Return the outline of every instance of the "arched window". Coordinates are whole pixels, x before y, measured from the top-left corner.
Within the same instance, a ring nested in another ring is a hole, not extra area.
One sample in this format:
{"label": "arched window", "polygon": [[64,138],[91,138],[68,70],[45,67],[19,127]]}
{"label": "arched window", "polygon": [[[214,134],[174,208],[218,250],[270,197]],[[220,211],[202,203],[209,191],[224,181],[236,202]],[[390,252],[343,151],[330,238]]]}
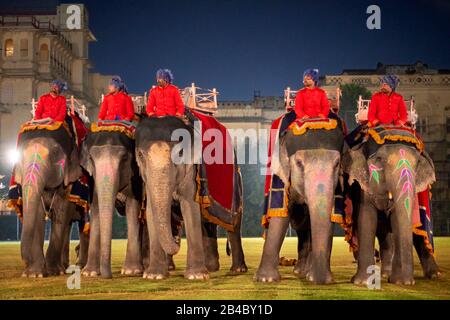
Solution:
{"label": "arched window", "polygon": [[48,61],[49,59],[49,48],[47,44],[46,43],[42,43],[44,44],[41,44],[39,52],[39,61]]}
{"label": "arched window", "polygon": [[21,58],[25,58],[28,57],[28,39],[21,39],[20,42],[20,56]]}
{"label": "arched window", "polygon": [[5,42],[5,56],[8,57],[13,57],[14,53],[14,49],[13,40],[11,39],[7,39]]}

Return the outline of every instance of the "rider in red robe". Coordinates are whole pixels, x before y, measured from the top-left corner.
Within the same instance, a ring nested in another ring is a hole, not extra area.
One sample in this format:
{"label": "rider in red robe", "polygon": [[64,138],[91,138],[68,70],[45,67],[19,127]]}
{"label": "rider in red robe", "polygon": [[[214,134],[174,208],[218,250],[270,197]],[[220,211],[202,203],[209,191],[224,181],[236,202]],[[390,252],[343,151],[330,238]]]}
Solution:
{"label": "rider in red robe", "polygon": [[66,98],[60,93],[67,89],[67,84],[64,82],[58,80],[54,80],[50,86],[50,92],[40,97],[38,101],[37,106],[35,111],[34,120],[39,120],[49,118],[55,121],[64,122],[67,112]]}
{"label": "rider in red robe", "polygon": [[100,110],[98,117],[99,120],[119,120],[132,121],[134,117],[134,106],[131,97],[127,93],[126,85],[125,84],[120,77],[113,77],[108,87],[109,93],[104,98]]}
{"label": "rider in red robe", "polygon": [[173,76],[170,70],[166,69],[161,69],[157,71],[156,77],[158,85],[150,90],[149,98],[146,109],[148,116],[176,116],[180,117],[184,115],[185,108],[178,88],[172,84],[173,80]]}
{"label": "rider in red robe", "polygon": [[303,82],[305,87],[299,90],[296,95],[295,104],[295,111],[297,118],[301,119],[312,118],[327,118],[330,111],[330,107],[328,99],[326,94],[324,90],[320,89],[317,85],[319,78],[319,73],[318,69],[306,69],[303,75]]}
{"label": "rider in red robe", "polygon": [[368,116],[368,124],[370,127],[382,124],[390,124],[402,126],[406,124],[407,120],[407,112],[405,103],[402,96],[395,91],[399,81],[397,77],[393,75],[387,75],[381,79],[380,92],[374,94],[369,105]]}

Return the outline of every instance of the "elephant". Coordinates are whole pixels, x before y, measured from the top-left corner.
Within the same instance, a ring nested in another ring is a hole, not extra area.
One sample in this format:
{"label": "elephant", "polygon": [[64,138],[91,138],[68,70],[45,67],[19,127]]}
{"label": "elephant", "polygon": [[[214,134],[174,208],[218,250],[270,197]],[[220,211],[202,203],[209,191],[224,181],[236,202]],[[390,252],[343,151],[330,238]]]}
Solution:
{"label": "elephant", "polygon": [[340,123],[333,129],[310,129],[301,135],[297,135],[291,130],[286,131],[280,136],[279,151],[279,165],[273,165],[273,171],[283,182],[287,186],[288,202],[288,213],[286,217],[271,217],[267,232],[262,255],[260,263],[255,275],[255,280],[261,282],[279,281],[281,278],[278,270],[279,254],[290,221],[297,231],[299,241],[298,248],[299,258],[294,269],[294,274],[316,284],[325,284],[332,283],[333,279],[330,267],[330,259],[332,246],[333,226],[331,215],[334,204],[335,190],[339,181],[341,158],[345,145],[344,138],[344,129]]}
{"label": "elephant", "polygon": [[[18,144],[18,150],[21,156],[14,170],[14,178],[16,183],[21,186],[23,202],[23,226],[21,238],[21,254],[25,267],[23,277],[43,277],[49,275],[57,275],[64,274],[65,269],[62,260],[64,240],[71,217],[68,213],[71,204],[67,198],[67,186],[78,179],[82,172],[80,167],[78,150],[72,138],[64,126],[61,126],[57,129],[51,130],[39,129],[23,132],[20,136]],[[50,218],[52,222],[49,246],[44,257],[43,250],[46,218]]]}
{"label": "elephant", "polygon": [[358,241],[357,260],[358,264],[357,271],[351,281],[356,284],[367,284],[370,275],[367,271],[368,267],[374,265],[374,254],[375,236],[379,239],[382,266],[381,273],[392,283],[396,284],[411,285],[415,283],[413,275],[413,244],[417,251],[426,277],[431,278],[439,274],[438,267],[432,255],[425,246],[423,238],[412,233],[412,215],[414,208],[418,207],[416,200],[416,194],[427,189],[435,180],[434,163],[425,151],[421,152],[412,143],[401,141],[390,142],[379,145],[370,137],[366,142],[349,149],[344,156],[343,163],[343,168],[348,177],[348,182],[351,187],[351,195],[354,205],[354,223]]}
{"label": "elephant", "polygon": [[116,200],[120,192],[125,199],[125,207],[128,231],[128,238],[125,262],[121,274],[130,275],[141,275],[143,271],[143,266],[141,250],[139,213],[140,213],[142,197],[141,195],[142,183],[135,159],[135,141],[123,133],[114,131],[110,132],[100,131],[102,132],[89,132],[87,137],[82,146],[81,165],[94,178],[94,192],[91,210],[91,219],[90,224],[91,228],[90,241],[87,264],[81,273],[86,276],[100,276],[104,278],[112,278],[111,261],[112,223]]}
{"label": "elephant", "polygon": [[[145,189],[147,200],[146,216],[150,241],[150,265],[144,273],[144,278],[157,280],[169,277],[167,256],[173,256],[180,250],[180,243],[173,238],[171,226],[172,207],[174,203],[179,205],[184,224],[187,241],[187,265],[184,276],[191,280],[204,280],[209,278],[209,271],[213,272],[219,270],[219,262],[217,250],[217,226],[202,219],[199,205],[195,200],[197,189],[196,177],[198,168],[193,154],[180,154],[185,159],[180,163],[176,163],[170,158],[174,148],[178,141],[172,141],[171,137],[173,132],[178,129],[185,130],[191,139],[188,144],[193,145],[193,127],[179,118],[172,116],[168,116],[160,118],[144,118],[139,124],[136,131],[136,150],[137,160],[141,175],[145,183]],[[229,232],[233,262],[231,269],[235,272],[247,272],[241,243],[240,232],[241,216],[234,220],[235,232]]]}

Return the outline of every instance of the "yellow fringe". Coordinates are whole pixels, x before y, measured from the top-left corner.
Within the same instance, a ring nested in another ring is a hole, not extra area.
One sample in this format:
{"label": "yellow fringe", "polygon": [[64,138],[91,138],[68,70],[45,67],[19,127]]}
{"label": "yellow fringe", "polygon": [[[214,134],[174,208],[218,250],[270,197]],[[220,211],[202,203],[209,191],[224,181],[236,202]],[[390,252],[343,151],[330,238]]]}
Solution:
{"label": "yellow fringe", "polygon": [[225,223],[217,218],[213,216],[209,213],[207,209],[211,206],[211,199],[207,196],[201,196],[200,193],[201,189],[200,176],[199,170],[198,170],[196,179],[197,185],[197,191],[195,196],[195,200],[200,206],[201,213],[204,218],[210,222],[220,226],[224,228],[226,230],[230,232],[234,232],[234,226],[230,224]]}
{"label": "yellow fringe", "polygon": [[22,220],[23,222],[23,213],[21,210],[22,203],[22,199],[9,199],[7,203],[7,207],[15,210],[21,222]]}
{"label": "yellow fringe", "polygon": [[421,153],[424,149],[424,146],[422,142],[418,139],[407,136],[395,135],[386,135],[386,136],[382,138],[374,129],[368,129],[368,134],[374,139],[377,144],[384,144],[386,140],[393,141],[401,141],[414,144],[415,144],[417,148]]}
{"label": "yellow fringe", "polygon": [[95,122],[91,124],[91,132],[117,132],[125,134],[125,135],[131,139],[135,139],[135,133],[123,126],[117,126],[113,125],[107,126],[98,126],[96,122]]}
{"label": "yellow fringe", "polygon": [[82,232],[86,235],[89,235],[90,231],[90,223],[88,222],[87,221],[84,225],[83,230]]}
{"label": "yellow fringe", "polygon": [[43,124],[34,124],[26,123],[22,125],[19,131],[19,134],[30,131],[35,130],[42,129],[52,131],[58,130],[62,125],[71,137],[72,135],[68,126],[66,122],[54,121],[51,125]]}
{"label": "yellow fringe", "polygon": [[336,128],[338,124],[338,122],[334,119],[329,119],[329,121],[317,122],[304,122],[300,128],[297,122],[293,122],[289,127],[289,128],[293,133],[295,135],[302,135],[309,129],[320,129],[331,130]]}

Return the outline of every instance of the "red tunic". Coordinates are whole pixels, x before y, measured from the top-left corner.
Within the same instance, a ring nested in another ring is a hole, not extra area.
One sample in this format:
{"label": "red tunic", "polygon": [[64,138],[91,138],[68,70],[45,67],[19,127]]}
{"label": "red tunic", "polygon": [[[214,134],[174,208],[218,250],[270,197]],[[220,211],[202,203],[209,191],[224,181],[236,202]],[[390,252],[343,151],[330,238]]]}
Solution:
{"label": "red tunic", "polygon": [[66,101],[65,97],[60,95],[54,96],[50,94],[45,95],[41,96],[36,107],[34,119],[39,120],[47,118],[51,118],[55,121],[63,122],[67,113]]}
{"label": "red tunic", "polygon": [[306,117],[315,118],[321,117],[322,118],[327,118],[330,110],[330,105],[325,91],[315,86],[313,89],[308,88],[304,88],[298,91],[296,95],[295,104],[295,112],[298,118],[302,118]]}
{"label": "red tunic", "polygon": [[122,120],[131,121],[134,117],[134,108],[132,100],[130,96],[122,92],[119,92],[114,94],[111,93],[105,96],[103,100],[98,118],[100,120]]}
{"label": "red tunic", "polygon": [[393,92],[389,95],[385,93],[379,92],[374,94],[372,98],[369,106],[368,115],[368,120],[370,125],[382,124],[386,124],[403,125],[407,120],[407,112],[405,104],[403,97],[395,92]]}
{"label": "red tunic", "polygon": [[151,89],[146,109],[147,114],[154,114],[157,116],[164,116],[169,115],[184,114],[184,105],[180,95],[179,90],[176,86],[170,84],[165,87],[158,86]]}

